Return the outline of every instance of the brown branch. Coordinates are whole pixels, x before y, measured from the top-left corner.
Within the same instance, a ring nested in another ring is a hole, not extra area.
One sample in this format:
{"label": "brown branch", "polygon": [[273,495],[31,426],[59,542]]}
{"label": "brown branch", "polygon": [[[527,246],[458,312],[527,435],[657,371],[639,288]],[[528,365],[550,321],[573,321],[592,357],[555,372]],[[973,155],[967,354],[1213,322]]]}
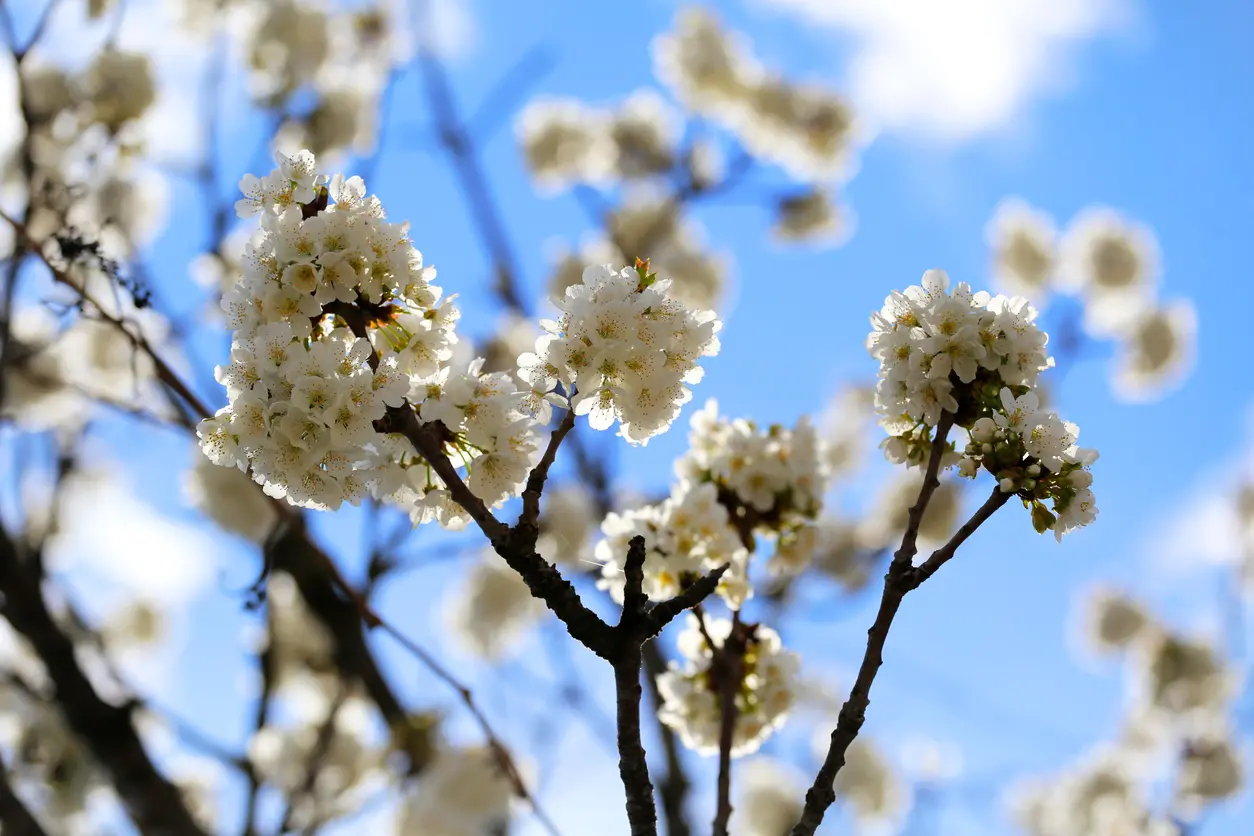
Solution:
{"label": "brown branch", "polygon": [[642,743],[640,721],[642,650],[642,640],[638,637],[647,604],[647,597],[643,591],[643,568],[646,556],[645,537],[638,535],[631,539],[625,562],[626,579],[622,612],[615,631],[617,649],[610,660],[614,670],[616,692],[619,769],[626,796],[626,809],[632,836],[657,836],[657,817],[645,751]]}
{"label": "brown branch", "polygon": [[654,710],[649,715],[654,718],[661,739],[666,766],[666,774],[659,781],[659,792],[667,836],[691,836],[691,829],[687,819],[686,806],[687,795],[691,785],[682,761],[682,748],[673,729],[660,721],[657,713],[660,709],[663,701],[657,685],[657,678],[667,671],[667,662],[656,642],[649,641],[642,647],[646,681]]}
{"label": "brown branch", "polygon": [[182,793],[158,771],[144,749],[133,721],[132,706],[112,706],[99,696],[77,661],[74,645],[58,625],[48,609],[38,579],[30,574],[29,567],[23,564],[8,533],[0,529],[0,594],[4,594],[3,613],[15,630],[24,636],[44,665],[56,691],[57,703],[70,728],[80,737],[111,780],[132,821],[144,836],[167,836],[171,834],[194,836],[206,834],[187,809]]}
{"label": "brown branch", "polygon": [[550,469],[555,459],[557,451],[565,437],[575,425],[575,415],[573,409],[568,409],[557,427],[552,433],[548,444],[540,460],[530,473],[522,496],[523,510],[517,524],[521,526],[538,526],[540,511],[540,498]]}
{"label": "brown branch", "polygon": [[910,511],[901,547],[894,555],[886,575],[880,605],[868,635],[867,646],[854,684],[847,699],[840,710],[836,727],[831,734],[829,749],[812,785],[807,792],[801,817],[790,836],[813,836],[828,809],[835,800],[834,780],[844,764],[847,750],[861,730],[870,701],[871,688],[883,660],[883,652],[893,620],[906,594],[915,589],[951,557],[961,543],[1006,500],[997,498],[998,490],[941,550],[931,556],[923,566],[931,566],[928,570],[914,568],[912,562],[917,549],[918,530],[929,501],[939,482],[938,475],[946,444],[946,436],[953,423],[953,414],[944,411],[937,426],[923,483],[918,499]]}
{"label": "brown branch", "polygon": [[989,497],[966,523],[962,525],[959,529],[943,547],[937,550],[922,564],[913,570],[909,577],[910,589],[916,588],[931,577],[947,562],[953,557],[959,547],[988,519],[1015,494],[1003,492],[996,485]]}
{"label": "brown branch", "polygon": [[717,783],[717,807],[712,829],[714,836],[727,836],[732,811],[731,796],[731,755],[738,712],[736,701],[744,676],[743,668],[747,637],[742,627],[739,611],[734,611],[731,630],[721,647],[716,648],[711,644],[720,701],[719,768]]}
{"label": "brown branch", "polygon": [[0,830],[7,836],[47,836],[46,832],[13,788],[8,779],[8,769],[0,752]]}

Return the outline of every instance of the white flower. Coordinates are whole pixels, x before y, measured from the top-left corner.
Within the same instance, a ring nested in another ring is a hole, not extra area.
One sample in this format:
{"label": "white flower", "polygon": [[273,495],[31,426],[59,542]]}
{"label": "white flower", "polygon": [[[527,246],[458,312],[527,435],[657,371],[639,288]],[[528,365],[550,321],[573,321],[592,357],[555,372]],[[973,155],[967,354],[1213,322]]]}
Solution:
{"label": "white flower", "polygon": [[423,771],[415,788],[399,811],[395,834],[399,836],[475,836],[502,831],[508,823],[513,789],[490,750],[483,748],[442,749]]}
{"label": "white flower", "polygon": [[1148,227],[1128,220],[1113,210],[1103,207],[1092,207],[1077,214],[1063,238],[1059,284],[1065,288],[1082,294],[1085,302],[1085,328],[1097,336],[1122,335],[1152,300],[1159,275],[1159,251],[1155,236]]}
{"label": "white flower", "polygon": [[738,799],[735,804],[735,814],[732,819],[732,832],[738,836],[785,836],[799,820],[802,810],[803,786],[801,778],[794,769],[776,760],[760,757],[749,761],[737,770]]}
{"label": "white flower", "polygon": [[[447,526],[464,525],[465,513],[451,502],[441,480],[416,456],[408,440],[381,435],[374,427],[390,408],[417,408],[421,420],[444,424],[447,455],[463,469],[468,488],[492,507],[518,495],[539,452],[527,391],[508,373],[481,374],[482,360],[456,371],[450,368],[458,310],[433,282],[435,274],[409,240],[407,225],[386,222],[382,206],[359,178],[319,174],[313,154],[304,150],[292,155],[276,154],[277,167],[263,178],[245,176],[237,212],[244,217],[259,216],[260,225],[247,246],[240,281],[223,296],[223,306],[234,332],[230,363],[215,372],[232,403],[198,428],[202,448],[214,463],[247,469],[268,494],[308,508],[331,509],[373,495],[406,509],[416,523],[434,519]],[[304,217],[319,194],[334,198],[334,204]],[[351,313],[327,312],[337,304]]]}
{"label": "white flower", "polygon": [[1044,213],[1034,209],[1018,198],[1007,198],[998,204],[984,234],[992,251],[992,271],[994,282],[1007,292],[1031,297],[1041,302],[1048,295],[1053,278],[1057,256],[1057,234],[1052,219]]}
{"label": "white flower", "polygon": [[1191,370],[1194,361],[1197,321],[1195,308],[1191,301],[1182,299],[1166,303],[1147,310],[1131,324],[1121,338],[1114,379],[1116,393],[1128,401],[1141,402],[1151,400],[1176,387]]}
{"label": "white flower", "polygon": [[582,284],[570,287],[558,305],[563,314],[558,322],[542,321],[547,333],[536,342],[535,352],[519,356],[520,375],[537,390],[548,390],[557,381],[567,393],[575,392],[571,405],[578,415],[588,415],[592,427],[604,430],[618,420],[622,436],[636,445],[667,429],[691,394],[685,384],[699,382],[702,373],[697,360],[717,353],[719,345],[715,335],[721,326],[712,311],[692,311],[666,296],[668,282],[647,278],[643,268],[616,271],[607,265],[585,269]]}
{"label": "white flower", "polygon": [[[799,656],[783,649],[777,632],[757,624],[751,631],[736,699],[738,713],[734,729],[732,755],[736,757],[752,753],[777,729],[783,725],[796,699]],[[713,651],[702,634],[697,616],[689,613],[685,631],[679,636],[678,645],[684,663],[672,662],[667,672],[658,677],[658,686],[663,700],[658,719],[678,732],[685,746],[706,755],[718,752],[721,716],[719,692],[712,685],[710,670],[713,660]],[[720,645],[728,637],[732,625],[729,620],[706,617],[706,627],[711,639]]]}
{"label": "white flower", "polygon": [[455,592],[446,611],[446,619],[456,640],[473,653],[490,661],[500,660],[520,641],[525,631],[535,623],[544,612],[543,603],[532,597],[525,581],[490,549],[485,552],[466,578],[461,589]]}

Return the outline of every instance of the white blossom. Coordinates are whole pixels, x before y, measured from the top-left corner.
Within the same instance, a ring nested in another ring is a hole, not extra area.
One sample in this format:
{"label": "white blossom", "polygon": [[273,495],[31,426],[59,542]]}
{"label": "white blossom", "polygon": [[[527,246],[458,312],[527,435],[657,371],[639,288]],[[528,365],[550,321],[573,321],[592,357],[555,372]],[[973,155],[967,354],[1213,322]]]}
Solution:
{"label": "white blossom", "polygon": [[[783,649],[779,634],[761,624],[751,627],[743,660],[741,681],[736,694],[737,715],[733,732],[732,756],[737,757],[757,751],[761,744],[785,723],[796,699],[800,659],[798,655]],[[685,746],[706,755],[718,753],[721,719],[721,698],[711,673],[715,651],[703,636],[698,616],[689,613],[685,630],[677,637],[681,661],[671,661],[667,672],[658,677],[658,687],[663,701],[658,718],[678,733]],[[705,627],[710,637],[720,649],[732,630],[731,620],[705,617]]]}
{"label": "white blossom", "polygon": [[994,284],[1009,293],[1026,296],[1042,302],[1050,291],[1057,260],[1057,233],[1051,217],[1016,198],[1007,198],[999,203],[985,229],[985,236],[992,253],[992,273]]}
{"label": "white blossom", "polygon": [[446,609],[446,620],[456,641],[472,653],[490,661],[500,660],[514,648],[525,635],[525,631],[536,623],[544,612],[543,604],[533,597],[523,579],[489,548],[469,572],[460,589],[454,592]]}
{"label": "white blossom", "polygon": [[536,342],[535,352],[519,356],[520,375],[529,382],[537,403],[556,394],[559,382],[576,415],[587,415],[592,428],[602,430],[620,422],[619,434],[636,445],[667,429],[692,394],[685,384],[696,384],[703,375],[698,359],[718,353],[719,344],[716,335],[721,325],[712,311],[693,311],[667,296],[668,282],[647,273],[644,267],[617,271],[608,265],[585,269],[582,283],[568,288],[558,307],[562,314],[557,322],[546,320],[541,323],[547,333]]}

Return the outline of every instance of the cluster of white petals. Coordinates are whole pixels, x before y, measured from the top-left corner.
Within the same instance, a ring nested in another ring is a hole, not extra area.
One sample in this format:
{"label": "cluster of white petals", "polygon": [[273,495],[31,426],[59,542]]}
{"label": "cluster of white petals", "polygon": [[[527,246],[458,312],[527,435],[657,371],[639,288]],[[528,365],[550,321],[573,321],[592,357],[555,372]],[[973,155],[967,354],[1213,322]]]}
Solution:
{"label": "cluster of white petals", "polygon": [[819,86],[792,82],[761,67],[745,38],[725,31],[712,13],[694,6],[680,11],[673,32],[658,36],[653,45],[655,72],[693,112],[712,117],[737,134],[748,151],[783,167],[790,175],[807,181],[848,175],[856,129],[851,109],[842,98]]}
{"label": "cluster of white petals", "polygon": [[461,586],[448,601],[446,620],[454,639],[473,654],[490,661],[496,661],[509,654],[544,612],[543,604],[532,596],[524,580],[491,549],[487,549],[465,578]]}
{"label": "cluster of white petals", "polygon": [[399,809],[394,832],[397,836],[477,836],[504,831],[508,824],[513,791],[508,778],[503,774],[493,753],[487,748],[448,748],[437,752],[433,760],[423,769],[414,791]]}
{"label": "cluster of white petals", "polygon": [[820,512],[829,483],[830,471],[825,446],[807,417],[803,416],[792,429],[777,424],[763,429],[747,419],[728,419],[719,415],[717,401],[711,400],[691,418],[688,452],[675,463],[676,474],[682,481],[715,485],[722,504],[731,508],[744,538],[757,533],[776,541],[776,550],[768,565],[773,573],[795,575],[808,566],[816,544],[817,533],[813,525]]}
{"label": "cluster of white petals", "polygon": [[658,504],[607,515],[601,526],[604,537],[595,547],[595,560],[602,565],[602,576],[597,586],[609,590],[617,602],[622,602],[625,583],[624,566],[631,539],[639,535],[645,537],[644,591],[651,600],[658,601],[673,597],[702,575],[723,565],[729,565],[715,591],[737,610],[752,593],[748,578],[748,551],[730,520],[727,509],[719,500],[718,490],[714,484],[679,481],[667,499]]}
{"label": "cluster of white petals", "polygon": [[533,413],[544,424],[551,414],[550,401],[573,408],[576,414],[587,415],[593,428],[603,430],[620,421],[620,435],[633,444],[641,444],[668,428],[692,394],[685,384],[696,384],[704,373],[697,363],[702,356],[714,356],[720,348],[716,334],[722,325],[711,310],[691,310],[667,295],[668,283],[647,272],[647,265],[618,270],[608,265],[586,268],[581,283],[568,288],[563,299],[554,301],[562,314],[557,321],[541,321],[546,334],[537,340],[535,352],[519,356],[520,375],[531,384]]}
{"label": "cluster of white petals", "polygon": [[516,130],[526,165],[538,183],[547,188],[558,189],[578,183],[601,185],[617,179],[638,179],[663,174],[673,169],[677,156],[676,148],[680,137],[680,122],[675,109],[653,90],[641,89],[632,94],[613,110],[594,107],[574,99],[562,98],[542,98],[530,103],[518,119]]}
{"label": "cluster of white petals", "polygon": [[452,528],[466,524],[465,512],[453,503],[445,486],[402,435],[378,432],[374,424],[389,411],[412,403],[422,421],[442,423],[446,452],[456,467],[465,468],[468,487],[489,505],[499,505],[519,492],[538,451],[534,421],[522,411],[527,394],[508,373],[481,374],[481,359],[462,370],[451,367],[458,310],[431,281],[435,274],[409,240],[407,225],[389,223],[377,198],[367,196],[361,179],[317,174],[313,155],[305,150],[293,157],[278,155],[279,167],[264,177],[245,176],[236,210],[242,217],[261,216],[260,227],[246,247],[242,278],[221,299],[233,337],[230,365],[217,368],[217,379],[225,385],[231,403],[198,427],[202,449],[214,463],[247,469],[268,494],[305,507],[333,510],[346,501],[355,504],[368,494],[393,502],[408,511],[416,524],[434,520]]}
{"label": "cluster of white petals", "polygon": [[[768,626],[751,626],[742,666],[742,678],[736,690],[736,716],[731,753],[735,756],[751,754],[785,722],[796,700],[800,659],[798,655],[783,648],[779,635]],[[672,661],[667,672],[658,677],[658,687],[663,700],[658,718],[679,734],[685,746],[706,755],[718,753],[721,720],[720,695],[712,670],[716,651],[706,640],[698,616],[689,613],[686,629],[678,636],[678,649],[683,661]],[[733,627],[731,620],[705,618],[705,630],[718,649],[726,641]]]}
{"label": "cluster of white petals", "polygon": [[[922,285],[891,293],[880,312],[873,315],[867,350],[880,362],[875,406],[890,437],[883,443],[889,459],[918,466],[928,459],[932,431],[945,411],[954,415],[954,423],[970,432],[970,441],[961,457],[948,450],[942,465],[959,464],[959,474],[973,478],[982,468],[995,475],[1004,493],[1016,492],[1031,509],[1036,531],[1054,530],[1057,537],[1094,519],[1097,512],[1088,468],[1097,458],[1096,451],[1077,447],[1078,427],[1041,408],[1035,390],[1040,372],[1054,365],[1046,350],[1048,336],[1035,325],[1036,311],[1024,298],[992,297],[961,282],[950,292],[948,275],[938,269],[925,272]],[[1052,513],[1043,503],[1052,499]]]}

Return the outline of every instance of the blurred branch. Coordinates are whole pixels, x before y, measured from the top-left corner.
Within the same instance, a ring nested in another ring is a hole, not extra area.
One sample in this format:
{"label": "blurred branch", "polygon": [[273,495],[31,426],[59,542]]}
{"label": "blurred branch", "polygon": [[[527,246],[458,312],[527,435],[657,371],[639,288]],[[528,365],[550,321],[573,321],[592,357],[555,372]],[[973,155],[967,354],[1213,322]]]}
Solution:
{"label": "blurred branch", "polygon": [[643,649],[643,660],[645,671],[645,680],[649,688],[653,709],[650,714],[656,722],[666,763],[666,774],[660,779],[659,790],[667,836],[691,836],[691,829],[687,819],[686,800],[691,783],[682,761],[682,750],[674,730],[657,718],[663,701],[657,685],[657,678],[667,670],[667,663],[657,642],[647,642]]}
{"label": "blurred branch", "polygon": [[541,44],[532,47],[519,60],[503,73],[485,95],[479,105],[466,120],[468,135],[485,142],[500,126],[505,115],[513,111],[525,98],[530,88],[555,68],[557,62],[555,50],[550,46]]}
{"label": "blurred branch", "polygon": [[4,596],[1,610],[17,632],[24,636],[45,666],[57,696],[57,701],[70,728],[81,738],[111,780],[131,819],[145,836],[196,835],[205,833],[186,808],[181,792],[158,771],[144,749],[133,721],[132,706],[113,707],[98,695],[76,659],[74,645],[56,623],[45,602],[38,577],[31,574],[29,566],[23,564],[8,533],[0,527],[0,593]]}

